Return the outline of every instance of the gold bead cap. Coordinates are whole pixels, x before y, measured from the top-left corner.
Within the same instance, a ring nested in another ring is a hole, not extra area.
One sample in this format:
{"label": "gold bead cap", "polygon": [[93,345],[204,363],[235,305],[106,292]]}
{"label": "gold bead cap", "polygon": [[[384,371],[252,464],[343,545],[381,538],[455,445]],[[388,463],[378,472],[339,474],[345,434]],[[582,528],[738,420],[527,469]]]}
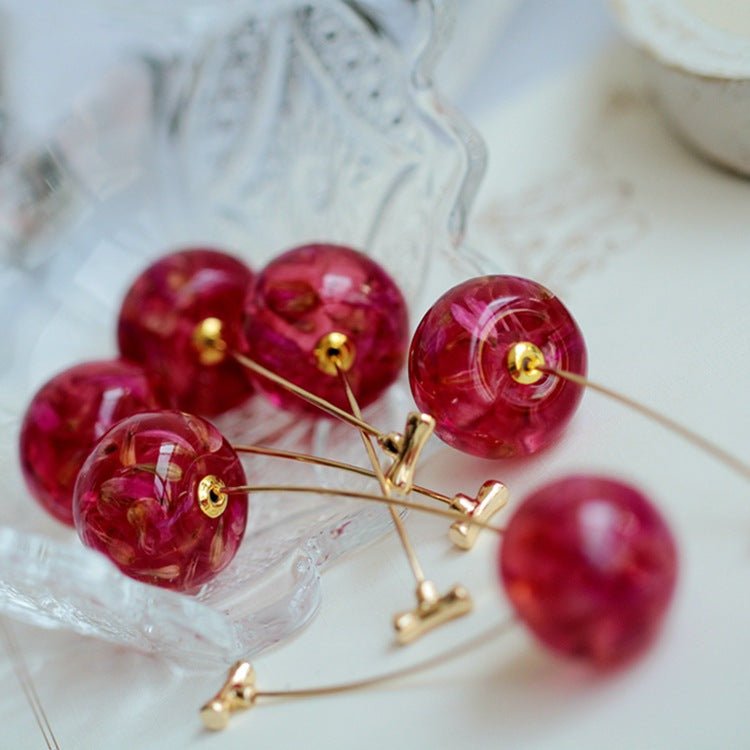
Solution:
{"label": "gold bead cap", "polygon": [[348,372],[354,364],[356,357],[356,347],[346,334],[334,330],[320,338],[313,351],[316,363],[319,369],[328,375],[335,376],[341,371]]}
{"label": "gold bead cap", "polygon": [[216,518],[222,515],[228,506],[229,496],[224,490],[226,484],[214,475],[207,475],[200,480],[197,491],[199,506],[202,512],[207,516],[211,518]]}
{"label": "gold bead cap", "polygon": [[543,352],[534,344],[530,342],[520,342],[515,344],[509,349],[507,357],[507,364],[510,375],[518,383],[528,385],[536,383],[543,378],[545,374],[540,368],[546,364]]}
{"label": "gold bead cap", "polygon": [[223,337],[223,323],[220,319],[213,317],[208,317],[198,323],[194,329],[192,339],[193,346],[197,350],[201,364],[211,366],[223,362],[228,352],[228,346]]}

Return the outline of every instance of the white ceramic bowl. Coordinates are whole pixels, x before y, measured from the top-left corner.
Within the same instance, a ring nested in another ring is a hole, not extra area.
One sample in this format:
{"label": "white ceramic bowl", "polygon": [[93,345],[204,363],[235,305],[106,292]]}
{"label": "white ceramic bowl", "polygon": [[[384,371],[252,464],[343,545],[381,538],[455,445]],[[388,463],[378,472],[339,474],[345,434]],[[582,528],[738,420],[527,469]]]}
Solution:
{"label": "white ceramic bowl", "polygon": [[649,79],[659,105],[672,129],[691,147],[718,165],[741,174],[750,175],[750,15],[745,3],[707,0],[611,0],[615,15],[627,36],[643,54]]}

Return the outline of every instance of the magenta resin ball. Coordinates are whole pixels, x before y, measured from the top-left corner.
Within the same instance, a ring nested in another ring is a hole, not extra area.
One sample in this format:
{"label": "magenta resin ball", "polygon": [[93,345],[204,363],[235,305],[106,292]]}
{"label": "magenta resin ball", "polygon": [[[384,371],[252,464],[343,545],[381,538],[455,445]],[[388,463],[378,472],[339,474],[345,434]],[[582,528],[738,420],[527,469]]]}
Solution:
{"label": "magenta resin ball", "polygon": [[75,525],[83,543],[107,555],[126,575],[141,581],[176,590],[190,590],[210,580],[230,563],[237,551],[245,530],[248,512],[247,494],[226,494],[222,488],[243,486],[247,482],[242,465],[234,450],[211,424],[201,418],[177,411],[163,411],[143,414],[121,421],[101,438],[84,464],[75,486],[74,507]]}
{"label": "magenta resin ball", "polygon": [[677,577],[677,553],[671,532],[657,510],[639,491],[623,483],[596,476],[575,476],[548,484],[532,494],[520,506],[508,524],[500,547],[499,570],[503,585],[517,614],[543,644],[560,654],[585,660],[603,668],[634,658],[650,644],[658,630],[672,598]]}
{"label": "magenta resin ball", "polygon": [[157,399],[142,367],[119,360],[80,363],[56,375],[39,389],[30,402],[22,422],[19,444],[20,464],[29,490],[45,509],[62,522],[73,526],[72,496],[78,472],[98,439],[119,420],[139,412],[150,411],[158,407]]}
{"label": "magenta resin ball", "polygon": [[548,290],[535,282],[512,276],[495,275],[471,279],[451,289],[432,306],[419,324],[412,341],[409,357],[409,374],[412,393],[419,408],[435,417],[437,434],[448,444],[464,452],[487,458],[502,458],[534,454],[557,439],[576,410],[583,392],[579,386],[552,375],[544,375],[535,383],[521,383],[512,377],[508,362],[509,351],[518,343],[531,342],[542,352],[547,366],[585,375],[587,362],[585,343],[576,322],[560,301]]}
{"label": "magenta resin ball", "polygon": [[[335,368],[327,370],[321,360],[321,352],[325,354],[329,334],[341,334],[346,338],[347,378],[362,407],[374,401],[397,377],[404,363],[408,344],[408,315],[405,301],[395,282],[381,267],[365,255],[347,247],[328,244],[312,244],[290,250],[277,257],[259,273],[247,300],[245,331],[249,356],[264,367],[344,409],[350,408]],[[256,383],[276,405],[286,409],[319,412],[295,396],[258,376]]]}
{"label": "magenta resin ball", "polygon": [[118,325],[118,342],[122,356],[141,364],[153,380],[164,405],[209,416],[217,415],[244,402],[252,392],[251,383],[243,367],[231,356],[231,351],[240,349],[243,303],[253,275],[245,264],[228,254],[208,249],[188,249],[165,256],[142,272],[128,291],[121,306]]}

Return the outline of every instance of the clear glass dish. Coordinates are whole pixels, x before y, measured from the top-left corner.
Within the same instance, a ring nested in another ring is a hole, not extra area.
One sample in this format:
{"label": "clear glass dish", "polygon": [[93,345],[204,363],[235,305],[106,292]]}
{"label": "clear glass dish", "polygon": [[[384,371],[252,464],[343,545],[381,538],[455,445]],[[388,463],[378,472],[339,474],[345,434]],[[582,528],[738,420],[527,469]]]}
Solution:
{"label": "clear glass dish", "polygon": [[[0,612],[43,626],[66,628],[160,654],[190,669],[253,654],[290,635],[313,615],[320,602],[319,576],[326,563],[384,533],[390,527],[386,510],[328,499],[263,495],[253,498],[246,539],[231,566],[194,596],[171,593],[127,579],[104,558],[81,545],[74,532],[48,519],[25,490],[15,454],[20,417],[35,389],[57,371],[79,361],[114,356],[117,304],[135,274],[149,261],[178,246],[206,243],[232,250],[257,268],[286,247],[320,238],[362,248],[379,260],[399,281],[412,308],[419,305],[420,285],[429,263],[471,264],[467,254],[456,254],[466,215],[484,168],[484,148],[477,134],[435,94],[431,77],[448,21],[438,2],[215,2],[209,14],[201,2],[175,16],[176,3],[127,3],[122,12],[142,31],[140,53],[109,74],[99,92],[82,101],[47,143],[27,144],[0,165],[0,301],[7,354],[0,364],[0,461],[6,489],[0,511]],[[304,450],[363,463],[360,447],[347,430],[328,421],[300,422],[276,412],[259,397],[217,422],[228,438]],[[285,461],[248,460],[248,475],[268,482],[317,483],[362,488],[366,484]],[[412,401],[403,382],[366,415],[387,429],[399,429]]]}

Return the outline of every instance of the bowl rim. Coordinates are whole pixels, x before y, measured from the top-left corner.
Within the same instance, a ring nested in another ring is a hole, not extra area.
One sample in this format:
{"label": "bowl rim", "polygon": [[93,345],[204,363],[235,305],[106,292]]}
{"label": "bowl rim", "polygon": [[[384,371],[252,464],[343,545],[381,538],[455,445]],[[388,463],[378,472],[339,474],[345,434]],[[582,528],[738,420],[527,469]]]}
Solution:
{"label": "bowl rim", "polygon": [[710,82],[750,83],[750,38],[731,34],[702,20],[677,0],[609,0],[611,12],[620,28],[635,47],[664,67],[678,73],[685,74]]}

